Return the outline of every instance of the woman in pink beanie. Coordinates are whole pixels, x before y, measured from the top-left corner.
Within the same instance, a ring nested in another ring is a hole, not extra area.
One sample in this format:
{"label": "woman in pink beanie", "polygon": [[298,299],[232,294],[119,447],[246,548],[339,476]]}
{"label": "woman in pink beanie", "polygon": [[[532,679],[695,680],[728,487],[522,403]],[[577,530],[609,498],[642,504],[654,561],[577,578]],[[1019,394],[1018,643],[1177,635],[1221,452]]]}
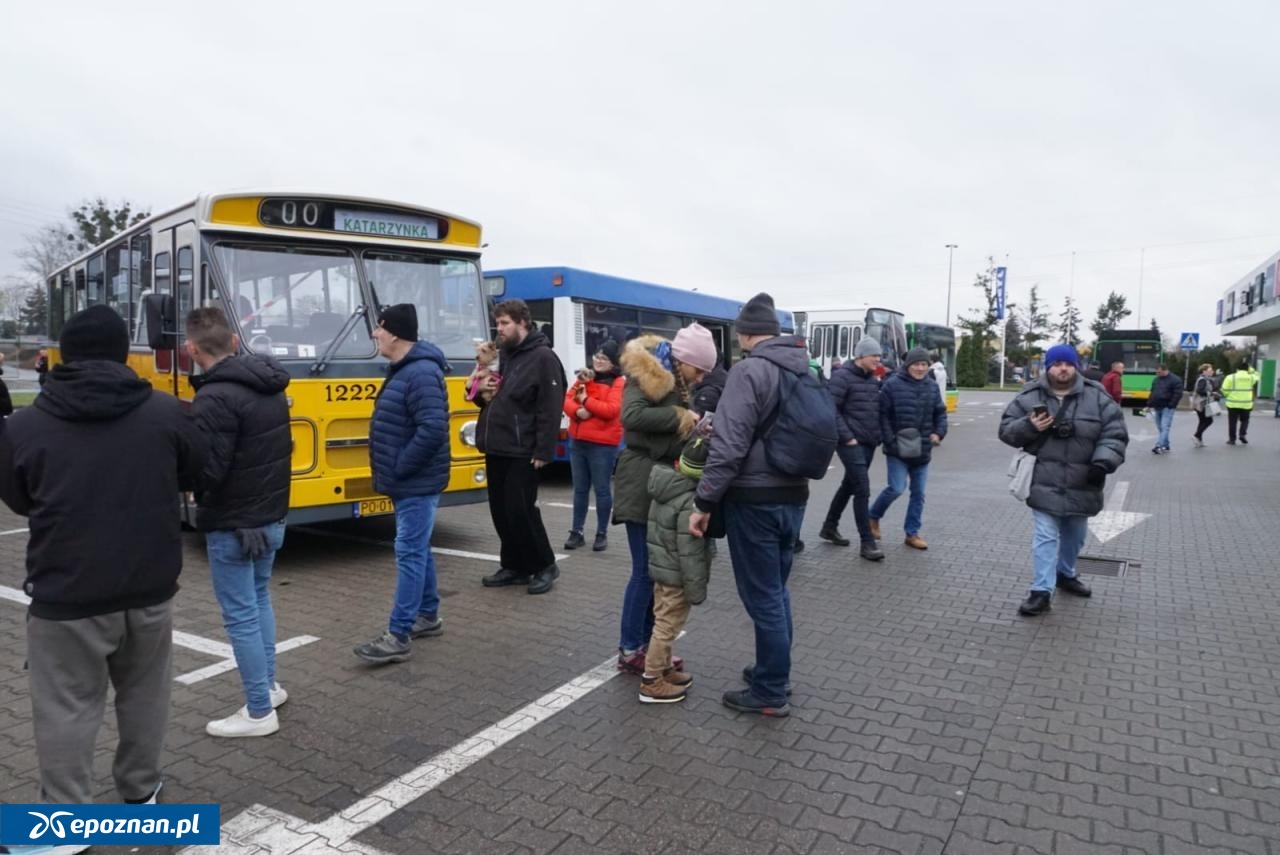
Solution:
{"label": "woman in pink beanie", "polygon": [[[717,352],[712,332],[696,322],[692,322],[689,326],[679,330],[676,334],[672,343],[672,356],[679,362],[705,374],[711,372],[717,365]],[[694,378],[686,377],[685,379],[692,382]]]}

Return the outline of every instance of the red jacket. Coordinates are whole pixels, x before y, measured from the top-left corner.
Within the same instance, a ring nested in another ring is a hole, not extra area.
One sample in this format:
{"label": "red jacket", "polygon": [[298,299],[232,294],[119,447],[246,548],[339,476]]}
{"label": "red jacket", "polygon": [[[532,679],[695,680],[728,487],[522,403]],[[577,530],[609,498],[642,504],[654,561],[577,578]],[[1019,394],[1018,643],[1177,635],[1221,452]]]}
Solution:
{"label": "red jacket", "polygon": [[[614,447],[622,444],[623,428],[620,418],[622,398],[625,381],[623,377],[617,376],[609,383],[591,381],[585,384],[587,398],[580,404],[576,399],[576,392],[585,386],[579,381],[573,383],[566,394],[564,401],[564,413],[569,417],[569,433],[572,438]],[[587,420],[579,419],[577,415],[579,408],[585,408],[591,415]]]}
{"label": "red jacket", "polygon": [[1102,384],[1110,396],[1114,399],[1117,404],[1121,403],[1122,397],[1122,379],[1121,374],[1115,371],[1110,371],[1102,376]]}

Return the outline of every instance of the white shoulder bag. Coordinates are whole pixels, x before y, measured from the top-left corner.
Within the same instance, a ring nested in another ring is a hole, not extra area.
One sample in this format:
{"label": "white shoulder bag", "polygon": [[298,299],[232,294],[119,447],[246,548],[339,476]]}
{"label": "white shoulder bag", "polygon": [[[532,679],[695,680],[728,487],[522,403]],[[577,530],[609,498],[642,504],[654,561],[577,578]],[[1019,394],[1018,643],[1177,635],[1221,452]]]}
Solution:
{"label": "white shoulder bag", "polygon": [[1029,497],[1036,460],[1035,456],[1024,450],[1018,450],[1012,459],[1007,474],[1010,479],[1009,488],[1010,493],[1015,499],[1025,502]]}

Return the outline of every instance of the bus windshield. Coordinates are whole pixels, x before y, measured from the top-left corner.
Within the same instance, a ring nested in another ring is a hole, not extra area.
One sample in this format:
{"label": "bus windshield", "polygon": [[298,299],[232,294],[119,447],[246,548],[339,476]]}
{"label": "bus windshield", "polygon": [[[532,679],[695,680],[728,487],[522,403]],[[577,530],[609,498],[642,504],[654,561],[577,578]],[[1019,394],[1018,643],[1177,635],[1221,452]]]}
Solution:
{"label": "bus windshield", "polygon": [[1124,362],[1126,371],[1140,373],[1154,373],[1161,362],[1161,348],[1158,342],[1150,341],[1116,341],[1100,341],[1097,346],[1096,360],[1103,370],[1109,370],[1113,363]]}
{"label": "bus windshield", "polygon": [[[212,256],[221,271],[227,302],[237,320],[247,349],[281,358],[314,358],[325,351],[356,309],[365,304],[358,278],[355,259],[347,250],[221,243],[215,246]],[[367,317],[354,324],[332,355],[340,357],[373,357],[375,350]]]}
{"label": "bus windshield", "polygon": [[883,349],[882,363],[888,368],[896,368],[908,350],[906,338],[904,317],[901,313],[882,309],[869,309],[866,315],[866,336],[876,339],[881,345]]}
{"label": "bus windshield", "polygon": [[467,259],[445,258],[397,252],[368,251],[364,255],[365,272],[379,307],[408,302],[416,306],[420,338],[438,346],[449,359],[474,359],[476,343],[489,338],[489,328],[479,268],[476,262]]}

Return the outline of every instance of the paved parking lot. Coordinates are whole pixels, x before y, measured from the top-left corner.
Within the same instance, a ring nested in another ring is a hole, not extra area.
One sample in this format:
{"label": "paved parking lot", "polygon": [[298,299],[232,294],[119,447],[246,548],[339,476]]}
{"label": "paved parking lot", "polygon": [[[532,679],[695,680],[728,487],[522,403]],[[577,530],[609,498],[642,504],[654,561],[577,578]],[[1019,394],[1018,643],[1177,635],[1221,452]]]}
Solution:
{"label": "paved parking lot", "polygon": [[[654,708],[636,702],[636,680],[599,667],[612,657],[628,560],[622,529],[613,529],[607,553],[569,552],[556,591],[541,597],[479,585],[497,552],[485,508],[445,509],[435,528],[446,634],[416,643],[409,663],[371,670],[351,656],[351,647],[383,630],[395,575],[388,519],[290,532],[273,581],[280,636],[298,645],[279,655],[279,677],[290,693],[278,734],[266,739],[214,740],[203,725],[243,704],[235,671],[215,673],[227,650],[200,542],[191,535],[175,621],[189,644],[178,647],[168,749],[165,801],[221,803],[225,852],[818,853],[1280,853],[1280,644],[1276,633],[1280,422],[1258,411],[1247,447],[1225,445],[1225,424],[1214,425],[1206,449],[1190,448],[1194,417],[1178,414],[1172,455],[1153,456],[1151,424],[1130,415],[1130,461],[1109,484],[1108,516],[1097,521],[1086,554],[1129,562],[1122,577],[1091,576],[1092,600],[1061,600],[1040,620],[1021,619],[1015,611],[1029,579],[1030,514],[1004,491],[1009,452],[993,435],[1006,394],[967,392],[931,470],[923,554],[900,545],[905,496],[884,519],[886,562],[873,565],[816,538],[838,471],[814,488],[792,586],[796,631],[793,715],[780,721],[733,714],[718,702],[751,658],[752,636],[722,548],[706,604],[695,608],[679,649],[697,680],[686,703]],[[25,674],[22,606],[0,597],[0,802],[29,801],[35,793],[35,760]],[[21,587],[25,521],[4,511],[0,519],[0,587]],[[543,492],[543,513],[558,548],[569,518],[567,479],[554,477]],[[102,801],[113,799],[108,758],[115,734],[106,727],[98,769]],[[883,463],[876,462],[872,485],[884,485]]]}

